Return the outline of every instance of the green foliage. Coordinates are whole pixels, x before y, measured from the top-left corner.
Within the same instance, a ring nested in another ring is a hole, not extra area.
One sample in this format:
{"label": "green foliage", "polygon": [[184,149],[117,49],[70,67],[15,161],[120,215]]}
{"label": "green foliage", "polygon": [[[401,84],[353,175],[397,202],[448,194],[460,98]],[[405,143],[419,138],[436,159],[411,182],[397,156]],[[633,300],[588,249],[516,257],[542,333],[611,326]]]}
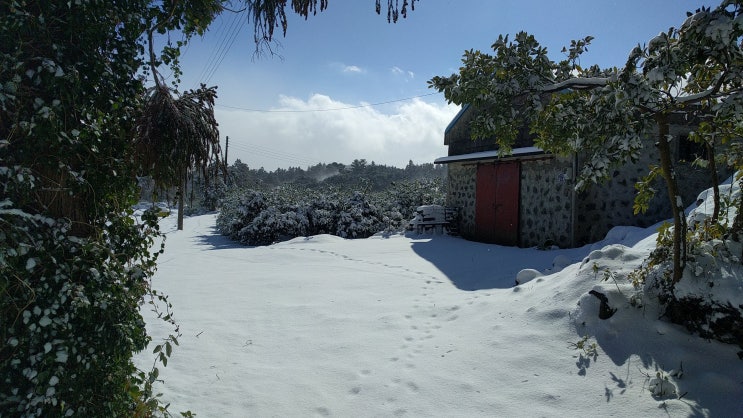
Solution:
{"label": "green foliage", "polygon": [[[288,28],[287,5],[298,15],[307,19],[310,15],[314,15],[328,8],[328,0],[292,0],[290,4],[285,0],[265,0],[263,1],[247,2],[247,6],[254,25],[254,39],[256,46],[256,54],[263,53],[265,47],[271,52],[271,43],[274,38],[274,30],[279,28],[285,37]],[[396,23],[400,16],[407,17],[408,6],[413,9],[417,0],[387,0],[386,14],[388,22]],[[375,0],[375,9],[377,14],[382,14],[382,0]]]}
{"label": "green foliage", "polygon": [[649,207],[650,202],[655,195],[657,191],[653,186],[656,182],[657,178],[660,173],[660,167],[656,165],[651,165],[649,168],[649,173],[638,181],[634,186],[637,192],[633,205],[633,210],[634,214],[645,213]]}
{"label": "green foliage", "polygon": [[595,275],[598,276],[599,271],[603,272],[602,273],[602,281],[607,282],[611,279],[617,288],[617,290],[620,294],[622,293],[618,283],[616,274],[607,267],[606,267],[601,271],[598,263],[594,263],[592,267]]}
{"label": "green foliage", "polygon": [[589,357],[593,357],[594,361],[598,356],[598,347],[595,341],[589,341],[590,337],[587,335],[575,342],[568,342],[568,348],[580,351],[582,356]]}
{"label": "green foliage", "polygon": [[[145,348],[149,341],[139,309],[142,298],[150,292],[150,281],[160,249],[154,247],[159,235],[156,212],[147,212],[137,221],[131,208],[139,195],[135,175],[138,169],[133,150],[134,125],[145,89],[139,72],[143,65],[143,33],[164,5],[135,0],[124,2],[55,2],[42,1],[0,2],[0,196],[0,373],[0,410],[12,416],[131,416],[143,401],[134,396],[143,393],[131,355]],[[163,24],[164,31],[196,17],[181,2],[174,20]],[[148,415],[155,409],[150,401],[141,415]]]}

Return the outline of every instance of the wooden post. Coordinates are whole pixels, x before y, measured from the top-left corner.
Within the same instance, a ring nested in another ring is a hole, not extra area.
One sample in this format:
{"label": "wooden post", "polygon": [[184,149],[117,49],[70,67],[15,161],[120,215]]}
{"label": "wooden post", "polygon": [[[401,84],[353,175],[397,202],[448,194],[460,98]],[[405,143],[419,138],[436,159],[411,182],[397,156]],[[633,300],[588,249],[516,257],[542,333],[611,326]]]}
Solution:
{"label": "wooden post", "polygon": [[229,136],[226,136],[226,141],[224,157],[223,166],[223,170],[224,182],[226,186],[228,183],[228,169],[227,171],[228,163],[227,159],[228,155],[229,141]]}

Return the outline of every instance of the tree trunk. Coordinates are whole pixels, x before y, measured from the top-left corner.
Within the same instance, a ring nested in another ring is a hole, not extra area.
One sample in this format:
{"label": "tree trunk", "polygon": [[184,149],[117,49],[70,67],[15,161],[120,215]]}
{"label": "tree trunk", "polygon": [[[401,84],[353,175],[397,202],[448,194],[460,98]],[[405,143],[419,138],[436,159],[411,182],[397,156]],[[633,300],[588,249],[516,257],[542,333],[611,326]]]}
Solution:
{"label": "tree trunk", "polygon": [[190,177],[190,187],[189,200],[189,204],[193,209],[194,203],[195,176],[193,172],[187,177]]}
{"label": "tree trunk", "polygon": [[[737,212],[735,217],[733,223],[730,233],[733,240],[740,243],[740,235],[743,230],[743,198],[739,198],[737,204],[738,202]],[[743,177],[739,181],[740,187],[743,188]],[[743,251],[741,256],[743,259]]]}
{"label": "tree trunk", "polygon": [[679,191],[672,160],[672,155],[669,140],[669,125],[667,115],[658,113],[655,117],[658,127],[658,140],[657,145],[659,150],[662,174],[665,180],[669,197],[674,221],[673,244],[673,284],[679,282],[682,276],[686,254],[686,225],[683,204]]}
{"label": "tree trunk", "polygon": [[716,224],[719,220],[720,204],[720,200],[719,181],[715,158],[714,147],[710,142],[705,141],[707,154],[708,154],[708,165],[711,173],[712,181],[714,204],[712,219],[712,222]]}
{"label": "tree trunk", "polygon": [[178,194],[178,205],[177,226],[177,230],[183,230],[184,206],[184,197],[187,177],[182,178],[182,183],[179,187]]}

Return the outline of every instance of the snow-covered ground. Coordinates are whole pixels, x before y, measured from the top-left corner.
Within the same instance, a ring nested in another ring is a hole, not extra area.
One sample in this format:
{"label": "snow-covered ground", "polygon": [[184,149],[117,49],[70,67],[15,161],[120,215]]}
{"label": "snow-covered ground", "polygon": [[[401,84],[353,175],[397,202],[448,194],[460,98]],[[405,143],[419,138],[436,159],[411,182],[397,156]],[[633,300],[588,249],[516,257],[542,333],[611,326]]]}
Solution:
{"label": "snow-covered ground", "polygon": [[[167,235],[166,252],[161,256],[153,287],[168,294],[183,336],[160,376],[166,383],[157,386],[173,412],[189,410],[201,417],[354,417],[631,416],[636,417],[743,416],[743,361],[737,358],[738,347],[699,339],[678,326],[660,320],[654,303],[629,304],[635,292],[625,275],[645,258],[655,241],[651,230],[615,228],[603,243],[577,249],[542,251],[476,243],[449,236],[400,235],[351,240],[325,235],[297,239],[265,247],[240,247],[215,231],[215,214],[185,218],[185,231],[175,231],[173,216],[161,221]],[[608,320],[598,319],[599,301],[590,290],[604,292],[617,312]],[[155,340],[172,331],[153,318],[146,306],[142,309]],[[152,363],[151,349],[136,358],[141,367]],[[604,281],[607,267],[615,275]],[[514,287],[517,274],[524,283]]]}

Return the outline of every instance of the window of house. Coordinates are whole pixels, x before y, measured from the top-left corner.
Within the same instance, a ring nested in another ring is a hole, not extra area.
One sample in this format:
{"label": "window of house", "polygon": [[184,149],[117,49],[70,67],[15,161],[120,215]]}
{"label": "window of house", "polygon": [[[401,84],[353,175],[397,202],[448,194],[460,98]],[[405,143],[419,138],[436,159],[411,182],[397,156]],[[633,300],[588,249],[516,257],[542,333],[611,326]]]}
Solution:
{"label": "window of house", "polygon": [[688,135],[680,135],[678,140],[679,154],[679,161],[693,162],[698,158],[707,158],[707,152],[704,145],[691,140]]}

